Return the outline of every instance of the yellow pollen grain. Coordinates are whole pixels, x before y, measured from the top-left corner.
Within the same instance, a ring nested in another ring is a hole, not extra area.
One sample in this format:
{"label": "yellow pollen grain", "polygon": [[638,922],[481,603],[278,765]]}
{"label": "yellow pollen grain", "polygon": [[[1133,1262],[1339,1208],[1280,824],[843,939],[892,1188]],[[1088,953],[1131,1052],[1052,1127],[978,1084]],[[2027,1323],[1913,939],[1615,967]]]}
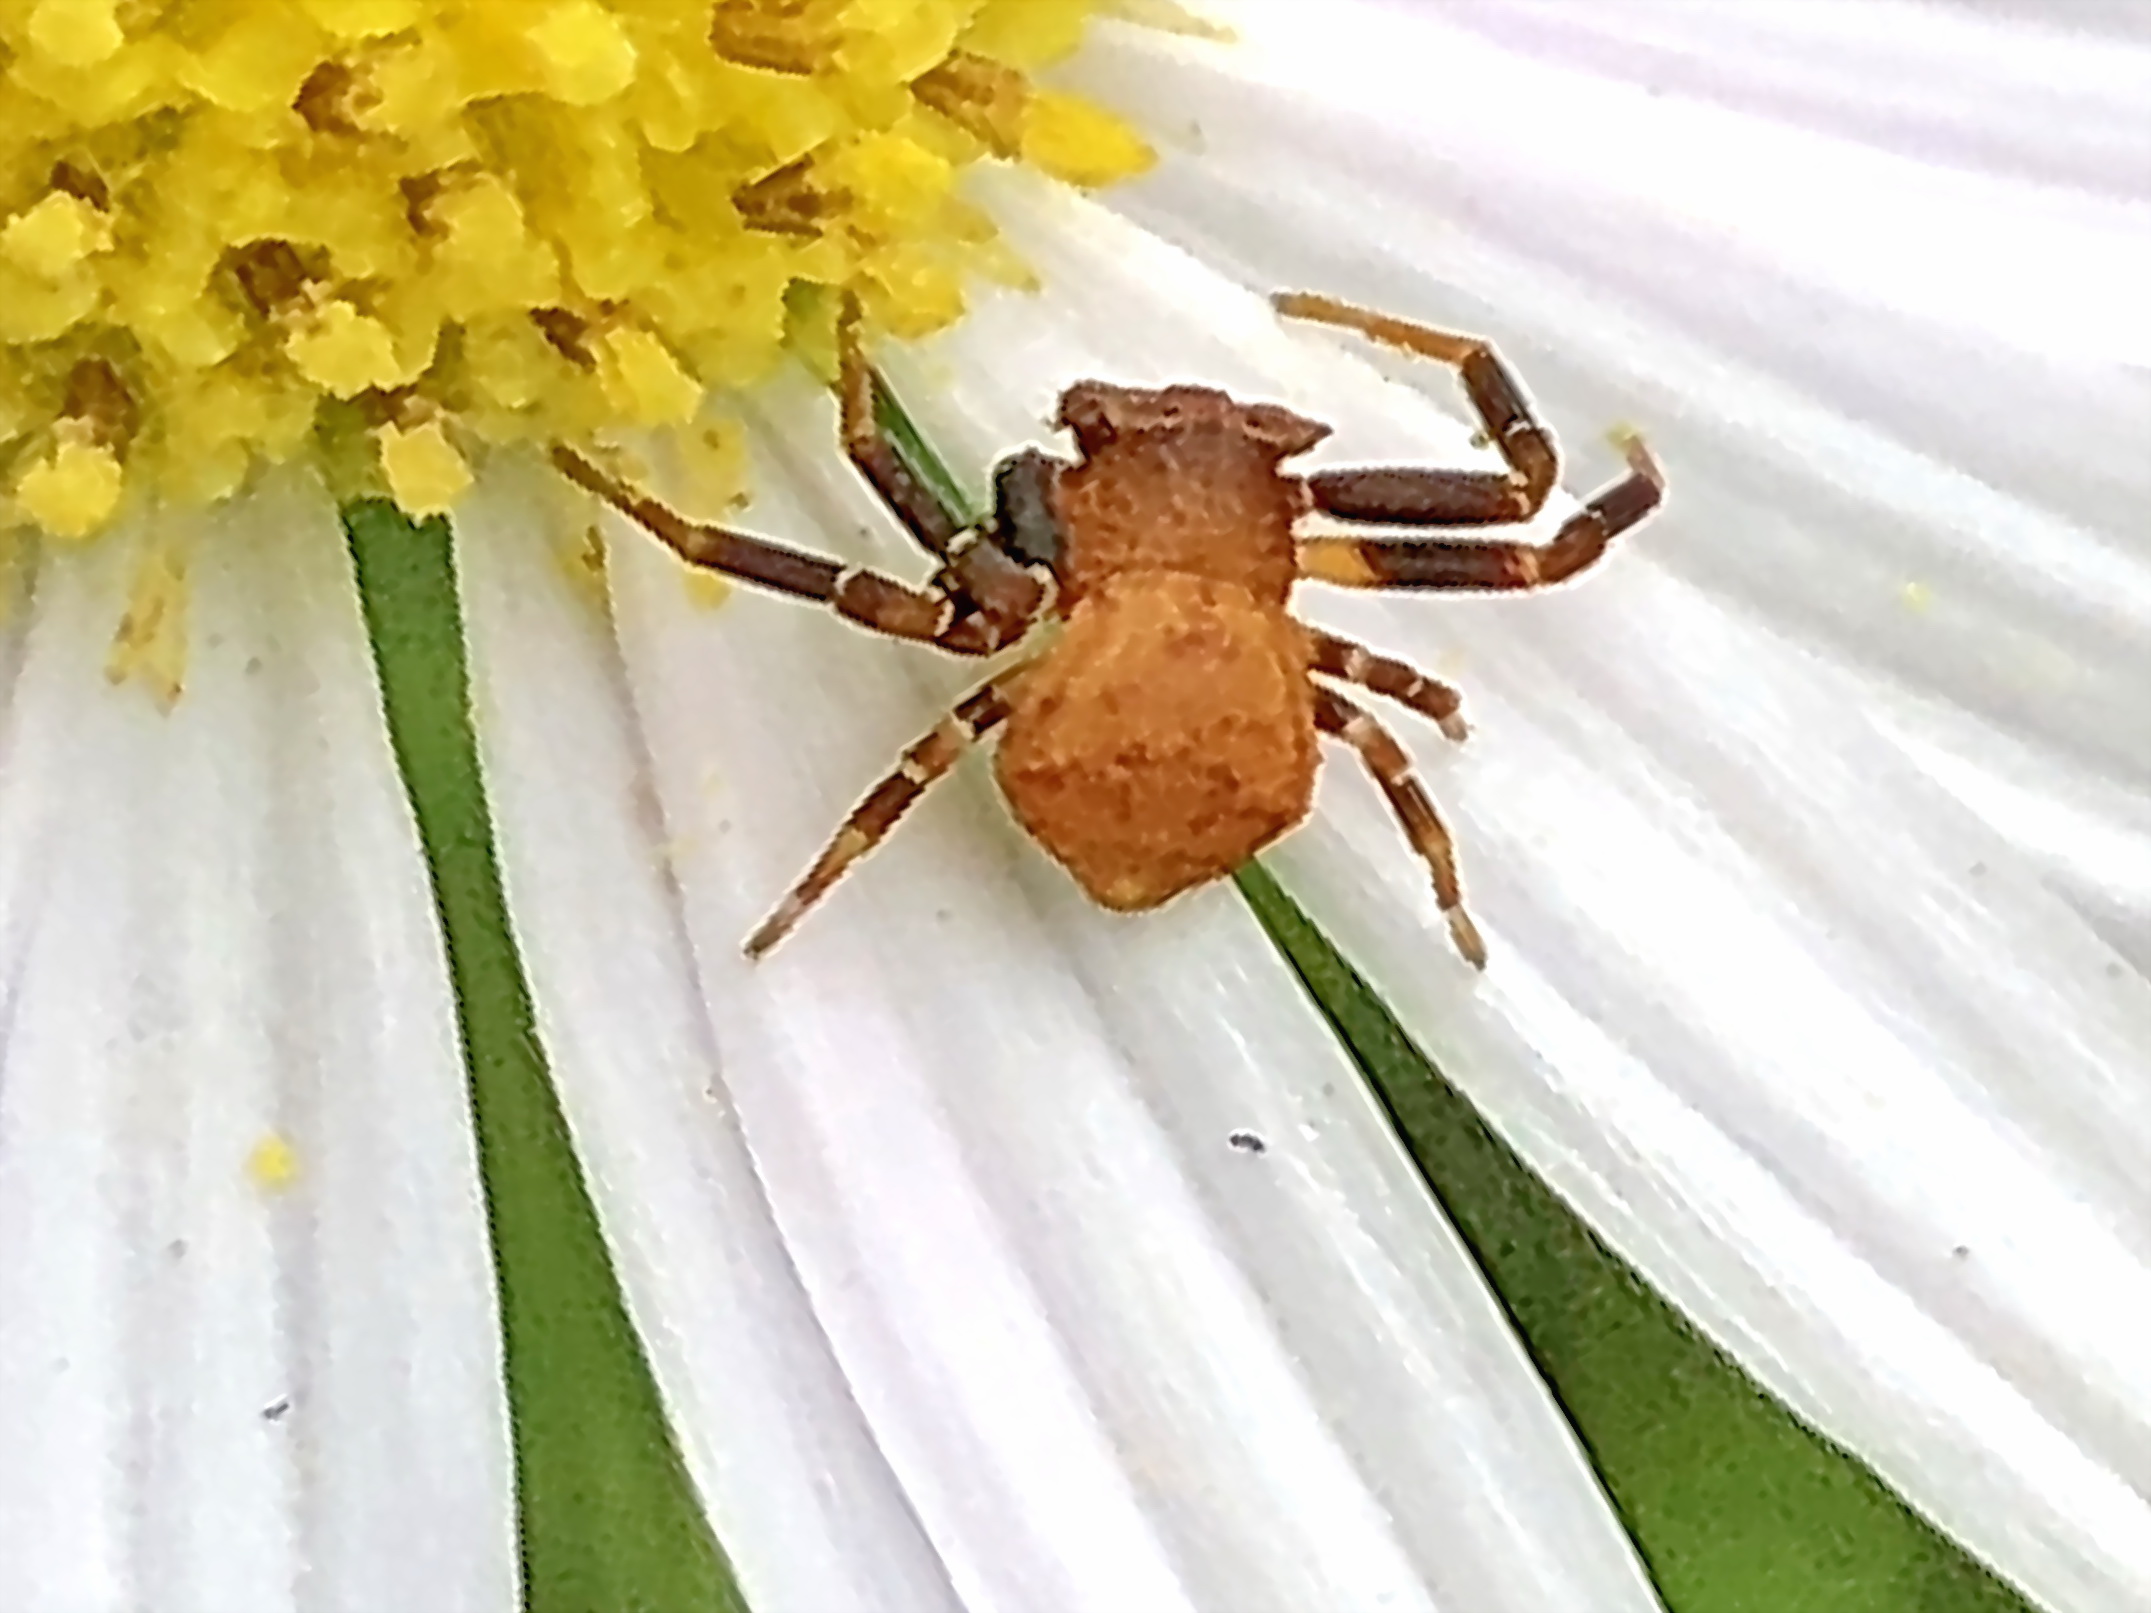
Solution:
{"label": "yellow pollen grain", "polygon": [[182,696],[188,649],[186,553],[179,541],[168,538],[151,543],[137,568],[128,603],[109,649],[105,666],[106,679],[115,686],[133,682],[141,684],[161,710],[169,712]]}
{"label": "yellow pollen grain", "polygon": [[701,399],[702,389],[655,337],[640,329],[607,331],[595,344],[599,373],[609,400],[623,421],[636,425],[676,425],[690,419]]}
{"label": "yellow pollen grain", "polygon": [[547,11],[528,31],[529,42],[542,61],[546,84],[556,98],[571,106],[594,106],[622,92],[635,78],[636,52],[620,22],[595,0],[570,0]]}
{"label": "yellow pollen grain", "polygon": [[378,434],[381,469],[392,497],[404,511],[420,517],[448,512],[470,486],[473,479],[471,469],[438,420],[429,420],[407,430],[391,423]]}
{"label": "yellow pollen grain", "polygon": [[73,68],[91,67],[106,60],[118,50],[125,40],[117,19],[115,0],[39,0],[29,15],[29,40],[34,49],[60,65]]}
{"label": "yellow pollen grain", "polygon": [[305,320],[305,328],[293,334],[285,348],[299,375],[335,398],[349,398],[369,389],[394,387],[401,375],[390,332],[377,320],[344,303],[332,302]]}
{"label": "yellow pollen grain", "polygon": [[295,1184],[301,1174],[299,1156],[289,1141],[280,1135],[272,1133],[260,1139],[248,1154],[245,1163],[246,1174],[259,1192],[271,1195],[281,1193]]}
{"label": "yellow pollen grain", "polygon": [[563,574],[585,601],[602,613],[609,610],[608,561],[602,534],[596,524],[585,524],[574,541],[557,547],[553,551]]}
{"label": "yellow pollen grain", "polygon": [[680,439],[678,462],[687,481],[679,508],[697,518],[720,522],[731,518],[750,501],[746,431],[736,420],[724,419]]}
{"label": "yellow pollen grain", "polygon": [[123,489],[123,471],[117,455],[105,446],[63,439],[44,457],[31,463],[15,485],[15,502],[29,519],[51,535],[67,538],[84,538],[103,526],[117,509]]}
{"label": "yellow pollen grain", "polygon": [[[722,420],[693,432],[680,435],[673,460],[678,478],[666,485],[668,500],[687,518],[722,524],[733,517],[749,500],[746,432],[736,420]],[[685,597],[698,609],[711,610],[725,603],[733,594],[733,585],[721,574],[699,567],[682,567],[678,572]]]}
{"label": "yellow pollen grain", "polygon": [[423,19],[427,8],[426,0],[303,0],[304,9],[317,24],[338,38],[356,40],[391,34],[414,26]]}
{"label": "yellow pollen grain", "polygon": [[[1122,122],[1029,77],[1071,49],[1108,0],[504,0],[15,0],[15,22],[0,21],[0,526],[74,537],[101,530],[125,508],[211,504],[244,488],[264,466],[304,457],[423,513],[451,506],[495,447],[563,440],[587,445],[625,427],[688,435],[712,389],[754,385],[821,331],[793,314],[855,293],[878,335],[921,336],[956,320],[981,279],[1023,284],[1025,270],[958,186],[961,168],[983,160],[1019,161],[1082,186],[1106,183],[1146,168],[1150,149]],[[70,387],[87,365],[99,378],[99,416],[84,417]]]}
{"label": "yellow pollen grain", "polygon": [[721,575],[702,568],[685,568],[681,574],[681,587],[690,604],[701,610],[713,610],[725,604],[733,593],[732,585]]}
{"label": "yellow pollen grain", "polygon": [[1907,609],[1915,613],[1925,613],[1932,605],[1932,590],[1925,584],[1915,580],[1906,582],[1900,590],[1900,600]]}
{"label": "yellow pollen grain", "polygon": [[23,270],[55,282],[75,270],[87,257],[110,247],[110,230],[102,215],[81,199],[62,192],[52,192],[0,228],[0,253]]}
{"label": "yellow pollen grain", "polygon": [[1079,187],[1096,188],[1147,170],[1156,160],[1150,145],[1121,119],[1076,96],[1049,91],[1033,93],[1024,111],[1020,139],[1022,159],[1047,174]]}

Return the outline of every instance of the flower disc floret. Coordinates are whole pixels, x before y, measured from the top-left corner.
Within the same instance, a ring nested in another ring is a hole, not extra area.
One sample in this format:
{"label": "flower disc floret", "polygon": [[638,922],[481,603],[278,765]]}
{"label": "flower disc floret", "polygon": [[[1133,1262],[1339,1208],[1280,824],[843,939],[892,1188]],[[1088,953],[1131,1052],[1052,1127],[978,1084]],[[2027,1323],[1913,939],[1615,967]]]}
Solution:
{"label": "flower disc floret", "polygon": [[0,521],[84,536],[140,496],[200,502],[227,496],[259,465],[310,452],[372,476],[414,514],[447,507],[485,444],[686,423],[709,390],[757,381],[793,343],[820,339],[838,287],[853,290],[883,329],[918,335],[957,318],[969,274],[1020,272],[955,186],[961,168],[984,156],[1023,161],[1078,184],[1100,184],[1146,167],[1149,149],[1108,113],[1031,83],[1029,72],[1074,45],[1093,0],[74,0],[34,0],[0,9]]}

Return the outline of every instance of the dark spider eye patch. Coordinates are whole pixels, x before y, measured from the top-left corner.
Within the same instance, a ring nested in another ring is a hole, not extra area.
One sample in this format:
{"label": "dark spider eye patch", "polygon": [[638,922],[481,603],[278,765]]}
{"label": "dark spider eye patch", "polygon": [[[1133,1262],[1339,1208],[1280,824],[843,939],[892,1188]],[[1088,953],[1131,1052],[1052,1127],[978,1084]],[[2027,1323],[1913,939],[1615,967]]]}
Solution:
{"label": "dark spider eye patch", "polygon": [[1022,563],[1055,569],[1061,556],[1062,536],[1050,502],[1050,487],[1056,461],[1042,450],[1028,449],[1004,459],[995,470],[993,538],[1004,551]]}

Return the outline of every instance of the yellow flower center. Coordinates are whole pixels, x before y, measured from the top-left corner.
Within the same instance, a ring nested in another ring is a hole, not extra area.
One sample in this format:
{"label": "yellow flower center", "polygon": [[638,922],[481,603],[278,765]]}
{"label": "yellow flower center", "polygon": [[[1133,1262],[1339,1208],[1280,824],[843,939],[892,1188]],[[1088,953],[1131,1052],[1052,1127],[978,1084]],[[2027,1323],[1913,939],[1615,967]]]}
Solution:
{"label": "yellow flower center", "polygon": [[446,509],[465,488],[482,444],[588,435],[606,425],[678,426],[710,389],[755,382],[792,343],[823,338],[836,287],[853,289],[882,329],[918,336],[958,317],[967,274],[1020,275],[986,220],[956,195],[957,171],[982,156],[1022,160],[1076,184],[1101,184],[1147,167],[1149,148],[1106,112],[1031,84],[1028,73],[1072,47],[1097,0],[12,0],[0,9],[0,523],[84,536],[140,497],[202,503],[229,495],[257,465],[307,453],[370,472],[412,514]]}

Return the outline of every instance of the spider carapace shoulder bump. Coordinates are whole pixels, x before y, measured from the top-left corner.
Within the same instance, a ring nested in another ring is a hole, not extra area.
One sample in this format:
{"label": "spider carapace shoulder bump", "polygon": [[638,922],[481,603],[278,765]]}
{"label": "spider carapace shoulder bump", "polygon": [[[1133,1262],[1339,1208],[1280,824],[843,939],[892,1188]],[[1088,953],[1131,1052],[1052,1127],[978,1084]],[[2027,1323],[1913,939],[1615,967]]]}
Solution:
{"label": "spider carapace shoulder bump", "polygon": [[[1014,660],[958,704],[866,795],[813,865],[745,944],[751,956],[768,951],[972,745],[998,732],[994,771],[1017,821],[1102,907],[1139,911],[1233,871],[1308,815],[1325,737],[1357,753],[1425,863],[1459,952],[1483,967],[1485,946],[1463,907],[1451,838],[1396,738],[1339,683],[1397,702],[1463,739],[1457,691],[1403,663],[1297,620],[1287,606],[1299,579],[1357,588],[1488,591],[1540,588],[1577,574],[1659,504],[1664,478],[1640,438],[1626,439],[1628,469],[1541,543],[1442,534],[1530,520],[1559,478],[1555,445],[1491,345],[1312,294],[1275,297],[1280,312],[1332,325],[1452,366],[1505,469],[1473,472],[1401,465],[1294,472],[1285,464],[1329,436],[1329,427],[1273,402],[1244,402],[1204,385],[1133,388],[1084,379],[1063,392],[1057,424],[1073,437],[1072,458],[1027,447],[995,467],[993,512],[975,528],[961,530],[906,465],[882,427],[883,385],[861,352],[855,308],[839,324],[841,430],[848,456],[938,567],[924,587],[679,515],[565,445],[552,458],[569,478],[643,524],[690,563],[827,606],[870,630],[975,657],[1019,647]],[[1301,518],[1315,512],[1391,532],[1303,536]],[[1050,619],[1061,629],[1024,654],[1030,630]]]}

